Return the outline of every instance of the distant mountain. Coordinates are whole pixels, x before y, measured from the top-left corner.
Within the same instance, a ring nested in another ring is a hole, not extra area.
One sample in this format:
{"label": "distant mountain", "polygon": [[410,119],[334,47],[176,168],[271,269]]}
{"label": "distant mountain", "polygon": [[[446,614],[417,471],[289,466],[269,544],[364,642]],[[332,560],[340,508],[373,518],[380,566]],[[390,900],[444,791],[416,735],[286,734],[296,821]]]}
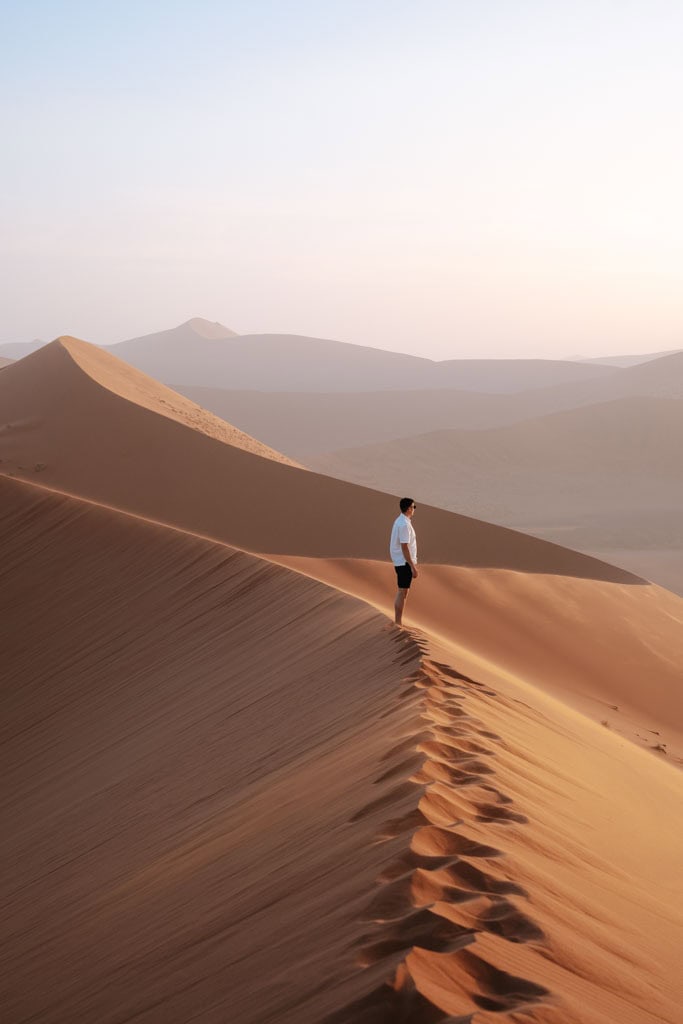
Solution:
{"label": "distant mountain", "polygon": [[[511,393],[575,381],[598,379],[615,372],[613,368],[554,360],[451,360],[439,361],[331,340],[293,335],[239,335],[225,326],[195,317],[176,328],[101,347],[153,377],[172,386],[202,386],[241,390],[323,392],[333,393],[396,390],[452,389],[498,393]],[[43,345],[39,342],[0,346],[0,355],[20,359]]]}
{"label": "distant mountain", "polygon": [[[625,368],[591,360],[579,362],[536,359],[460,359],[439,361],[327,339],[283,334],[261,334],[239,335],[222,324],[195,317],[174,328],[101,347],[168,385],[178,388],[203,387],[242,391],[323,393],[448,390],[496,395],[510,395],[559,388],[539,412],[574,405],[574,386],[579,384],[578,404],[634,393],[627,383],[618,381]],[[0,356],[13,359],[21,358],[44,344],[36,342],[0,346]],[[569,389],[564,398],[562,389]]]}
{"label": "distant mountain", "polygon": [[340,449],[384,442],[437,430],[479,430],[503,426],[569,409],[634,397],[683,397],[683,352],[629,368],[610,372],[603,379],[582,381],[510,394],[484,394],[459,390],[383,391],[360,393],[328,393],[241,391],[176,385],[176,389],[197,403],[234,423],[249,434],[297,459]]}
{"label": "distant mountain", "polygon": [[202,318],[194,317],[176,327],[160,332],[138,337],[111,345],[102,346],[121,359],[128,360],[129,353],[144,352],[145,358],[154,355],[158,358],[164,356],[173,359],[181,352],[192,358],[194,346],[203,342],[211,343],[239,337],[234,331],[217,322],[211,322]]}
{"label": "distant mountain", "polygon": [[111,346],[110,350],[150,375],[174,387],[200,386],[238,390],[322,392],[328,393],[457,388],[462,390],[502,393],[539,388],[560,383],[599,379],[618,371],[605,367],[551,360],[452,360],[437,362],[424,358],[330,340],[296,335],[244,335],[215,342],[195,337],[190,344],[181,339],[169,345],[169,332]]}
{"label": "distant mountain", "polygon": [[[171,352],[184,347],[189,348],[199,340],[215,341],[238,337],[234,331],[217,322],[212,322],[199,317],[195,317],[174,328],[153,334],[134,338],[108,346],[102,345],[97,347],[108,349],[119,358],[126,359],[127,346],[142,344],[147,348],[160,350],[167,349]],[[19,359],[43,347],[47,343],[40,339],[35,339],[30,342],[0,344],[0,355],[12,359]]]}

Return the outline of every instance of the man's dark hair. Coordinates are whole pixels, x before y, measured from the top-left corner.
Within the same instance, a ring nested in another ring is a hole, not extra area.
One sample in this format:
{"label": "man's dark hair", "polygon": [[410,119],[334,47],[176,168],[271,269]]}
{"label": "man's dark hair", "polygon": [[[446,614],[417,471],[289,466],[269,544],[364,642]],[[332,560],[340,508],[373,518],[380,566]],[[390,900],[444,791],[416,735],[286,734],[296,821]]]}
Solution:
{"label": "man's dark hair", "polygon": [[411,506],[414,502],[414,499],[409,497],[402,497],[399,503],[401,512],[405,513]]}

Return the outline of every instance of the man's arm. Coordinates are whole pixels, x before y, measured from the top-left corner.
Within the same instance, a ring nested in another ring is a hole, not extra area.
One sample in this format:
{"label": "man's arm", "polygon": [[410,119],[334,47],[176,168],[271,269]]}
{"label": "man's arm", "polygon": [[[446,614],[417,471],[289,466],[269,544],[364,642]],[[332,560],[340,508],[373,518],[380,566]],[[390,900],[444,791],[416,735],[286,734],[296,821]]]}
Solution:
{"label": "man's arm", "polygon": [[414,564],[411,557],[408,543],[401,543],[401,548],[406,561],[411,567],[413,577],[415,578],[418,576],[418,572],[417,568]]}

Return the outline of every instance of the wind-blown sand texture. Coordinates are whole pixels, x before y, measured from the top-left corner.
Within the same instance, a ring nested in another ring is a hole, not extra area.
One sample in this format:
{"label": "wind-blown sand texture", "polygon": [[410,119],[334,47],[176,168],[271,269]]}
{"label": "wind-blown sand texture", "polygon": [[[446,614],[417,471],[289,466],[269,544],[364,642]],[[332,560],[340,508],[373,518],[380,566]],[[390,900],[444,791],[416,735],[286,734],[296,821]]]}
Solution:
{"label": "wind-blown sand texture", "polygon": [[8,1021],[265,1022],[536,1022],[540,1024],[678,1024],[683,988],[677,965],[681,937],[682,776],[674,766],[680,740],[683,601],[624,572],[552,544],[422,505],[415,520],[425,557],[407,612],[413,633],[399,633],[386,620],[394,591],[384,549],[394,498],[288,465],[269,452],[158,407],[166,389],[131,376],[112,358],[66,338],[0,374],[0,524],[4,672],[2,689],[5,912],[0,1007]]}

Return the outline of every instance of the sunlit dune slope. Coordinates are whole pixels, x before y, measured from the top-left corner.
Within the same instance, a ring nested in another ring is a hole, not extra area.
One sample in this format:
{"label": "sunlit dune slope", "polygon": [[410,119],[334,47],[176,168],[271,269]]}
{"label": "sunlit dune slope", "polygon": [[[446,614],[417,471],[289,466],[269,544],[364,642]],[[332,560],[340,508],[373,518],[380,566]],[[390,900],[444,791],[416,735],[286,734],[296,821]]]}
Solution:
{"label": "sunlit dune slope", "polygon": [[[104,415],[108,417],[104,429],[112,432],[112,442],[130,453],[137,443],[150,445],[163,427],[170,433],[173,428],[167,423],[159,423],[159,416],[206,436],[264,457],[291,464],[291,460],[257,441],[194,403],[94,345],[74,338],[61,337],[9,367],[0,395],[0,427],[5,441],[9,432],[13,439],[26,433],[63,427],[53,441],[56,450],[63,443],[65,455],[75,443],[88,444],[85,434],[90,430],[101,433],[96,421]],[[121,416],[125,409],[131,416],[127,424]],[[186,445],[198,440],[187,434]],[[182,435],[176,430],[174,441]]]}
{"label": "sunlit dune slope", "polygon": [[[584,580],[553,574],[529,574],[496,569],[425,565],[410,593],[406,621],[455,646],[459,658],[472,665],[484,681],[492,674],[527,683],[546,693],[553,693],[599,722],[607,720],[613,730],[651,750],[665,743],[662,755],[683,764],[683,599],[654,585],[634,586],[603,580]],[[321,559],[279,556],[279,562],[362,598],[390,616],[393,603],[392,569],[382,563],[356,559]]]}
{"label": "sunlit dune slope", "polygon": [[683,991],[677,961],[683,933],[680,863],[683,852],[683,776],[668,765],[496,669],[426,637],[400,634],[372,609],[326,586],[229,547],[20,481],[0,478],[0,629],[4,656],[1,701],[3,941],[0,945],[0,1010],[4,1019],[59,1024],[68,1021],[225,1024],[386,1024],[397,1021],[437,1024],[676,1024]]}
{"label": "sunlit dune slope", "polygon": [[[314,576],[332,571],[330,559],[340,559],[341,577],[330,582],[388,610],[393,599],[396,579],[387,557],[388,528],[397,511],[395,497],[292,467],[194,431],[114,393],[115,381],[94,388],[92,377],[66,351],[58,373],[43,373],[44,350],[0,376],[0,398],[7,416],[0,451],[3,472],[21,474],[32,480],[255,552],[312,560],[296,567]],[[480,661],[585,707],[600,721],[608,705],[626,706],[623,734],[636,737],[639,727],[662,728],[664,742],[674,744],[682,725],[683,711],[679,697],[683,647],[682,600],[629,574],[566,549],[472,519],[420,505],[417,514],[422,572],[410,601],[407,621],[457,643]],[[71,395],[69,403],[54,398],[57,391]]]}

